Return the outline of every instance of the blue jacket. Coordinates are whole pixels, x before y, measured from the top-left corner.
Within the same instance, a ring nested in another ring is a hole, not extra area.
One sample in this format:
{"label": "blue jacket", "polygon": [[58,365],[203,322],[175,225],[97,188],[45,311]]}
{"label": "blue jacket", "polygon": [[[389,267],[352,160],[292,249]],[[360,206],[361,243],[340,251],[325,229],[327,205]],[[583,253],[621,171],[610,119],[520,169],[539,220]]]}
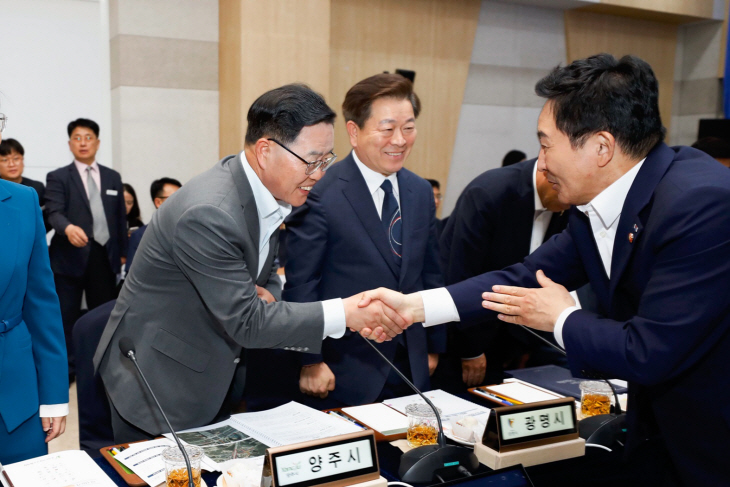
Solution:
{"label": "blue jacket", "polygon": [[37,193],[31,188],[0,180],[0,415],[9,433],[37,412],[40,404],[57,404],[68,403],[68,375],[66,351],[59,303],[50,266],[44,226]]}
{"label": "blue jacket", "polygon": [[[403,253],[400,274],[396,272],[387,237],[365,181],[353,158],[349,156],[334,165],[314,187],[305,204],[295,210],[287,221],[287,244],[288,258],[283,299],[288,301],[307,302],[348,296],[382,286],[408,293],[441,286],[443,281],[438,262],[437,245],[437,225],[432,188],[428,182],[406,169],[402,169],[397,173],[403,225]],[[341,339],[325,339],[321,355],[303,354],[303,363],[325,362],[336,376],[336,386],[331,398],[353,405],[373,402],[382,390],[390,369],[361,338],[347,330]],[[420,388],[429,388],[427,353],[445,352],[446,328],[438,327],[427,330],[420,324],[415,324],[405,332],[413,382]],[[377,345],[390,360],[395,356],[396,340]]]}
{"label": "blue jacket", "polygon": [[548,277],[572,290],[590,281],[606,314],[602,316],[581,310],[570,313],[562,331],[572,375],[586,377],[596,373],[629,381],[628,426],[628,448],[654,433],[661,434],[674,463],[687,485],[725,485],[730,474],[727,453],[730,449],[730,275],[730,171],[705,154],[687,147],[671,148],[662,143],[652,149],[632,185],[623,206],[617,230],[609,281],[596,246],[588,217],[573,208],[567,229],[539,248],[523,262],[500,271],[488,273],[448,287],[463,322],[494,315],[481,306],[481,293],[498,283],[537,288],[535,272],[542,268]]}

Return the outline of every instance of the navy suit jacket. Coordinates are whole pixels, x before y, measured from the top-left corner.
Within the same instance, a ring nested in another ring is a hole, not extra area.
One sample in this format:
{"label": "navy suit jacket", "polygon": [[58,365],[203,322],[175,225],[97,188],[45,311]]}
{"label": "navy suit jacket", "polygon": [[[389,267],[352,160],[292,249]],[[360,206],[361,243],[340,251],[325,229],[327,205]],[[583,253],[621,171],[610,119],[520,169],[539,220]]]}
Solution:
{"label": "navy suit jacket", "polygon": [[0,426],[11,432],[38,411],[40,404],[50,405],[68,403],[68,373],[66,351],[59,303],[50,267],[46,241],[46,235],[36,192],[26,187],[0,179],[0,280],[0,418]]}
{"label": "navy suit jacket", "polygon": [[[533,172],[536,158],[509,166],[486,171],[470,182],[459,197],[440,240],[440,258],[446,284],[453,284],[489,271],[498,270],[520,262],[529,254],[535,211]],[[485,319],[465,329],[460,326],[453,330],[453,349],[462,358],[476,357],[484,352],[486,347],[497,339],[498,333],[508,325],[496,319]],[[546,238],[563,230],[568,223],[568,212],[554,213],[546,232]],[[527,333],[512,326],[515,334]]]}
{"label": "navy suit jacket", "polygon": [[[46,213],[50,224],[55,230],[55,234],[51,241],[50,252],[51,266],[54,273],[74,277],[81,277],[86,269],[90,252],[90,245],[79,248],[72,245],[65,234],[66,227],[71,224],[81,227],[90,239],[93,234],[93,220],[89,201],[80,176],[73,162],[70,164],[48,173],[46,191]],[[105,245],[112,270],[115,274],[121,271],[121,257],[127,256],[127,242],[126,215],[121,177],[118,172],[99,164],[101,188],[100,192],[109,230],[110,239]]]}
{"label": "navy suit jacket", "polygon": [[[403,253],[400,274],[397,272],[388,241],[371,195],[361,172],[351,154],[329,169],[324,177],[315,185],[306,202],[291,214],[287,223],[287,243],[288,258],[283,298],[288,301],[307,302],[348,296],[382,286],[408,293],[437,287],[443,282],[437,258],[437,223],[432,189],[428,182],[406,169],[401,169],[397,174],[403,226]],[[348,330],[341,339],[324,339],[321,355],[303,354],[304,363],[325,362],[335,374],[336,388],[330,394],[333,399],[349,404],[373,403],[381,392],[391,369],[362,339]],[[427,330],[419,323],[408,328],[405,333],[413,382],[421,389],[429,388],[427,353],[445,352],[445,328],[438,327]],[[395,356],[397,340],[377,345],[390,360]]]}
{"label": "navy suit jacket", "polygon": [[463,322],[494,315],[481,306],[481,293],[498,283],[537,288],[535,272],[542,268],[548,277],[572,290],[589,280],[606,314],[602,316],[581,310],[571,313],[562,331],[572,373],[576,376],[601,375],[629,380],[628,427],[628,447],[635,445],[643,438],[659,432],[685,483],[693,485],[723,485],[730,474],[727,453],[730,449],[730,392],[728,360],[730,356],[730,175],[726,168],[703,153],[687,147],[670,148],[661,142],[651,151],[637,175],[623,205],[614,246],[609,280],[600,258],[588,218],[576,209],[571,210],[569,227],[518,264],[501,271],[488,273],[448,287]]}
{"label": "navy suit jacket", "polygon": [[141,241],[142,237],[148,226],[146,224],[141,226],[129,237],[128,244],[127,258],[125,266],[125,272],[129,273],[134,257]]}

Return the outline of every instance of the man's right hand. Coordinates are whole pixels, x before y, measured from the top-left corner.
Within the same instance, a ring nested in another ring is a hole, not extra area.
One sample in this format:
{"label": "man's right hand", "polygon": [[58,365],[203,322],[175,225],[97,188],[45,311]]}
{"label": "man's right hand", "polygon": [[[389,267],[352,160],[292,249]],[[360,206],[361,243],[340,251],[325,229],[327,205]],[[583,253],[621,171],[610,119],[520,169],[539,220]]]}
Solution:
{"label": "man's right hand", "polygon": [[379,343],[384,341],[388,341],[399,334],[411,324],[405,320],[396,312],[378,301],[368,300],[367,304],[362,304],[363,294],[358,294],[345,299],[344,297],[343,302],[345,310],[346,324],[352,331],[360,333],[364,337]]}
{"label": "man's right hand", "polygon": [[478,357],[471,359],[462,359],[462,381],[469,387],[474,387],[480,385],[484,380],[487,363],[486,356],[483,354]]}
{"label": "man's right hand", "polygon": [[330,368],[323,362],[316,364],[303,366],[300,373],[300,379],[299,383],[301,392],[313,396],[321,398],[326,398],[329,392],[335,390],[335,377]]}
{"label": "man's right hand", "polygon": [[65,234],[69,240],[71,244],[77,247],[83,247],[87,244],[89,239],[83,229],[73,224],[69,224],[65,230]]}
{"label": "man's right hand", "polygon": [[362,293],[362,300],[359,304],[361,307],[370,305],[375,300],[379,300],[388,308],[395,312],[409,325],[415,322],[425,322],[425,313],[424,304],[420,294],[416,292],[406,295],[383,287]]}

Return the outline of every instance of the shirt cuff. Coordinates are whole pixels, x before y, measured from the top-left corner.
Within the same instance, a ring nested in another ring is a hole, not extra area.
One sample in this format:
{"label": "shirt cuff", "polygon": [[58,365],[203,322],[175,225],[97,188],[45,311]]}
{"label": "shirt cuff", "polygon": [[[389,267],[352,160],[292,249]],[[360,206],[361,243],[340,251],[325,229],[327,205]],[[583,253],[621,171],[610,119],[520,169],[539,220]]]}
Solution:
{"label": "shirt cuff", "polygon": [[324,326],[323,339],[327,337],[335,338],[339,338],[344,335],[346,328],[346,318],[344,304],[341,298],[338,298],[322,301],[322,305],[324,314]]}
{"label": "shirt cuff", "polygon": [[43,418],[47,418],[60,417],[68,416],[69,412],[69,404],[68,403],[64,404],[40,405],[39,410],[39,416]]}
{"label": "shirt cuff", "polygon": [[576,306],[572,306],[563,310],[556,321],[553,333],[556,341],[562,349],[565,349],[562,333],[563,327],[566,320],[570,314],[580,308]]}
{"label": "shirt cuff", "polygon": [[452,297],[446,288],[437,288],[418,292],[424,303],[424,314],[425,318],[423,324],[424,328],[450,322],[457,322],[461,320]]}

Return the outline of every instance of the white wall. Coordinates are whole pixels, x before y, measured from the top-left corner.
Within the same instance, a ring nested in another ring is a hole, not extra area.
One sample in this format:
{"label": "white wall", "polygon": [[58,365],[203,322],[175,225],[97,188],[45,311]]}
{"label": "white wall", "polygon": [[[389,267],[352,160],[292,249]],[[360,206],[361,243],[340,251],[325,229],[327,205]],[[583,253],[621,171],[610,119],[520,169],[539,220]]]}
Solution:
{"label": "white wall", "polygon": [[445,197],[442,216],[449,215],[464,187],[478,175],[489,169],[499,167],[503,156],[512,149],[522,150],[530,157],[537,157],[539,146],[536,136],[537,118],[545,101],[534,94],[534,85],[556,65],[566,63],[564,20],[564,12],[560,9],[483,0],[471,60]]}
{"label": "white wall", "polygon": [[112,137],[108,53],[108,14],[106,10],[106,0],[0,0],[0,111],[8,115],[9,123],[2,137],[18,139],[25,148],[25,176],[45,182],[47,171],[70,163],[73,157],[68,149],[66,127],[71,120],[81,117],[94,119],[101,127],[100,138],[102,142],[97,158],[101,164],[112,166]]}

